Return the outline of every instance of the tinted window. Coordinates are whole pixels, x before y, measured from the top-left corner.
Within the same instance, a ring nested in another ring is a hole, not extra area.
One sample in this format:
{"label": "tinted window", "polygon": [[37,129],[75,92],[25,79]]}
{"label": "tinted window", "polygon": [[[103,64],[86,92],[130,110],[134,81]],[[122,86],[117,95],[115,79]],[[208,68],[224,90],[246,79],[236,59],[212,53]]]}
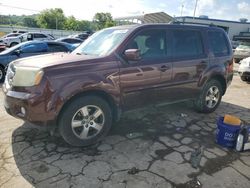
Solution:
{"label": "tinted window", "polygon": [[72,44],[77,43],[81,43],[82,41],[75,39],[64,39],[63,42],[66,42]]}
{"label": "tinted window", "polygon": [[141,32],[129,42],[127,47],[125,48],[128,49],[139,49],[142,57],[143,59],[147,59],[164,58],[169,55],[167,48],[168,46],[166,40],[166,33],[164,30],[160,29],[155,29],[153,30],[148,30]]}
{"label": "tinted window", "polygon": [[209,44],[210,48],[216,57],[217,56],[221,56],[228,55],[229,53],[228,43],[225,36],[222,32],[214,32],[210,31],[208,32]]}
{"label": "tinted window", "polygon": [[173,39],[174,37],[173,44],[174,56],[178,58],[193,57],[195,57],[200,56],[204,54],[201,35],[199,31],[189,30],[175,30],[173,33]]}
{"label": "tinted window", "polygon": [[65,47],[65,46],[58,44],[48,44],[48,51],[51,52],[68,52],[69,51],[68,48]]}
{"label": "tinted window", "polygon": [[17,33],[13,34],[10,34],[6,36],[9,37],[15,37],[21,34],[15,34]]}
{"label": "tinted window", "polygon": [[33,44],[28,44],[22,47],[21,48],[22,53],[34,53],[45,52],[49,49],[47,49],[47,45],[44,43],[35,43]]}
{"label": "tinted window", "polygon": [[47,38],[47,36],[42,34],[36,33],[34,34],[34,38]]}

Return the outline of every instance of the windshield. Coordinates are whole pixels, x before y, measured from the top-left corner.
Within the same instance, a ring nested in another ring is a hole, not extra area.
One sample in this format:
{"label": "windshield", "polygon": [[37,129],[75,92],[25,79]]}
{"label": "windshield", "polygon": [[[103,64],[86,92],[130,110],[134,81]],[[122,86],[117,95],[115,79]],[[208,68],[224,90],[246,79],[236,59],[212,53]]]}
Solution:
{"label": "windshield", "polygon": [[100,56],[104,56],[108,54],[116,48],[123,40],[128,31],[127,29],[104,29],[94,34],[86,40],[76,49],[71,53],[79,54],[92,55]]}

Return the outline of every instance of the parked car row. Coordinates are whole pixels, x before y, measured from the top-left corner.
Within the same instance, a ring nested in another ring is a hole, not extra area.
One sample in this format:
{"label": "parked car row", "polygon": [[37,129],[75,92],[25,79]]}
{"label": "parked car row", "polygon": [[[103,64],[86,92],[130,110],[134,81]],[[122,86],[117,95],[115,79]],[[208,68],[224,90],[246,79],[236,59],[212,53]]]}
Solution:
{"label": "parked car row", "polygon": [[[0,82],[4,81],[5,74],[5,70],[9,63],[10,62],[18,58],[27,57],[40,54],[56,52],[70,52],[81,44],[91,33],[85,33],[74,35],[68,37],[60,38],[56,40],[52,35],[36,32],[16,31],[3,36],[0,40]],[[8,48],[5,47],[10,47]]]}
{"label": "parked car row", "polygon": [[27,41],[14,46],[0,53],[0,82],[2,82],[3,81],[5,76],[6,68],[11,61],[21,58],[28,57],[36,55],[52,53],[59,52],[70,52],[74,50],[75,46],[72,45],[64,42],[48,41]]}
{"label": "parked car row", "polygon": [[[25,32],[23,33],[17,32],[13,33],[10,33],[0,38],[0,44],[5,45],[8,47],[11,47],[16,45],[22,42],[34,40],[44,41],[47,40],[55,40],[55,38],[51,35],[38,32]],[[88,33],[83,33],[81,34],[71,35],[65,38],[63,38],[64,41],[63,42],[78,44],[79,44],[88,38],[91,35]],[[62,39],[60,40],[62,41]]]}

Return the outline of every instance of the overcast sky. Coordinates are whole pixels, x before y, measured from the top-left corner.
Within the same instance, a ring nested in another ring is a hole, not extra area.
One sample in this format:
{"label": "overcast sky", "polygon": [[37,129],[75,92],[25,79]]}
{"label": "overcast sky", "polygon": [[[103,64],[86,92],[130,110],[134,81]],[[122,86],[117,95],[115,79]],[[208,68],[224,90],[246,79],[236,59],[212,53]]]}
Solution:
{"label": "overcast sky", "polygon": [[[21,15],[23,14],[27,15],[37,13],[42,10],[48,8],[62,8],[66,16],[74,15],[78,19],[91,20],[96,12],[110,12],[114,18],[119,17],[136,15],[140,15],[144,13],[149,13],[163,11],[172,16],[181,16],[181,8],[183,4],[183,16],[193,16],[194,8],[195,4],[195,0],[123,0],[68,0],[0,0],[0,14],[8,15],[11,14]],[[239,18],[247,18],[250,22],[250,0],[198,0],[198,4],[196,14],[196,16],[202,15],[206,15],[211,18],[220,19],[235,20],[239,20]],[[7,7],[8,6],[13,6],[28,9],[32,10],[23,10],[15,8]]]}

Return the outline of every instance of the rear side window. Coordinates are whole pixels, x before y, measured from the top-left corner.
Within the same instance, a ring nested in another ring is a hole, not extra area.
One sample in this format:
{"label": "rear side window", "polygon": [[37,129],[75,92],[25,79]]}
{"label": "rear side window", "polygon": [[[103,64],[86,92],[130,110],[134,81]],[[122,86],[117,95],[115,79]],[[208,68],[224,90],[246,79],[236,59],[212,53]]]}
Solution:
{"label": "rear side window", "polygon": [[47,36],[42,34],[36,33],[34,34],[34,38],[47,38]]}
{"label": "rear side window", "polygon": [[51,52],[67,52],[70,50],[68,48],[62,45],[58,44],[48,44],[48,51]]}
{"label": "rear side window", "polygon": [[229,54],[229,50],[228,43],[225,36],[222,32],[213,31],[209,31],[208,33],[209,45],[211,50],[216,57],[228,55]]}
{"label": "rear side window", "polygon": [[201,35],[199,31],[191,30],[174,30],[173,33],[173,45],[174,57],[177,58],[191,58],[203,56],[204,52],[202,40],[202,39]]}

